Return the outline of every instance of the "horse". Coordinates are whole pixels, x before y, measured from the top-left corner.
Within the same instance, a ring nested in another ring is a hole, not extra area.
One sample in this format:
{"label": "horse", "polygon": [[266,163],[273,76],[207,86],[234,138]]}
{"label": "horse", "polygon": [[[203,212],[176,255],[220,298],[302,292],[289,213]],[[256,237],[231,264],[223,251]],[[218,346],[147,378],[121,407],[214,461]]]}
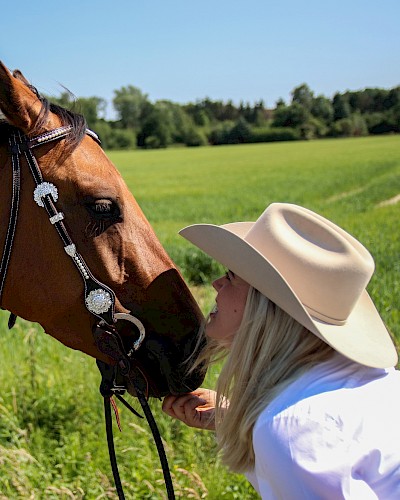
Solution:
{"label": "horse", "polygon": [[[87,129],[83,116],[50,103],[28,82],[19,70],[12,72],[0,61],[0,109],[5,117],[0,124],[0,254],[6,246],[10,252],[3,252],[2,269],[3,288],[0,292],[0,306],[12,314],[40,324],[45,332],[68,347],[81,351],[96,359],[104,371],[118,367],[112,373],[114,384],[117,377],[133,396],[137,393],[130,382],[132,377],[124,363],[128,358],[140,375],[147,396],[159,398],[169,393],[180,394],[193,390],[201,384],[203,375],[200,369],[190,370],[191,362],[186,362],[197,348],[197,332],[203,320],[201,311],[177,268],[162,246],[145,216],[117,170],[102,149],[97,137]],[[20,187],[19,195],[12,197],[18,183]]]}

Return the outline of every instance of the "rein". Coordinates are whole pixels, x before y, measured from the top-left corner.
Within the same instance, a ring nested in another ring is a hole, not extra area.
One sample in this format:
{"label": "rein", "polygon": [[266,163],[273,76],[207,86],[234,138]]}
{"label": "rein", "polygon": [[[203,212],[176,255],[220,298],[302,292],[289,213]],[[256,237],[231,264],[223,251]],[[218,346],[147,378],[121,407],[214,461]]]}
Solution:
{"label": "rein", "polygon": [[[132,385],[153,434],[163,471],[168,496],[170,500],[175,499],[174,491],[166,455],[157,426],[146,398],[147,388],[147,379],[135,362],[134,355],[141,345],[145,337],[145,328],[139,319],[128,313],[115,313],[115,292],[94,277],[84,259],[79,253],[64,224],[64,213],[57,211],[58,190],[55,185],[44,180],[38,163],[32,151],[36,147],[64,138],[72,132],[72,126],[63,126],[32,138],[25,137],[19,129],[13,129],[9,141],[12,164],[12,194],[9,220],[0,267],[0,304],[10,261],[18,218],[21,184],[21,174],[20,157],[24,155],[36,185],[33,195],[34,201],[46,210],[50,222],[56,229],[62,241],[65,251],[71,258],[83,279],[84,284],[85,308],[98,319],[94,334],[95,342],[100,351],[110,356],[116,363],[115,367],[100,361],[96,361],[102,377],[100,392],[104,399],[104,406],[107,440],[114,481],[120,500],[125,498],[119,474],[113,439],[111,409],[112,405],[118,420],[118,415],[113,399],[114,395],[133,413],[143,419],[122,397],[128,387],[123,382],[127,379]],[[125,320],[134,324],[138,332],[138,336],[128,353],[115,327],[118,320]],[[11,312],[8,327],[12,328],[17,316]],[[86,130],[87,134],[100,144],[98,137],[93,131]]]}

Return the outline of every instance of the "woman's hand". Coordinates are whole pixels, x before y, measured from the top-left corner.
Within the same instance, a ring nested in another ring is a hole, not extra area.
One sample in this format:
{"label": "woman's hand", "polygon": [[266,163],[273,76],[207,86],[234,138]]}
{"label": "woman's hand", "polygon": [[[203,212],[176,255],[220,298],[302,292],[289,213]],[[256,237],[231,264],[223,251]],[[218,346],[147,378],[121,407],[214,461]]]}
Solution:
{"label": "woman's hand", "polygon": [[200,388],[192,392],[179,396],[168,395],[163,402],[162,408],[165,413],[172,417],[180,420],[189,426],[201,429],[215,430],[215,416],[216,392],[208,389]]}

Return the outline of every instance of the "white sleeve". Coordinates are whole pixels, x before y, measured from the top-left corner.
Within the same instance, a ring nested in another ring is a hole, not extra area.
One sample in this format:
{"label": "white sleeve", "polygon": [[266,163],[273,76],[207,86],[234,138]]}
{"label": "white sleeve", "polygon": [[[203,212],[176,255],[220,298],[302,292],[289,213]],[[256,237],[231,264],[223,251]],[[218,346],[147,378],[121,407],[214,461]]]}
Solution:
{"label": "white sleeve", "polygon": [[351,448],[351,441],[343,435],[340,423],[325,415],[317,419],[311,419],[307,417],[299,418],[279,415],[272,419],[268,419],[256,426],[253,437],[253,443],[255,454],[255,472],[260,494],[263,499],[312,500],[330,499],[335,500],[350,499],[376,500],[377,496],[365,483],[352,476],[351,465],[354,461],[354,452]]}

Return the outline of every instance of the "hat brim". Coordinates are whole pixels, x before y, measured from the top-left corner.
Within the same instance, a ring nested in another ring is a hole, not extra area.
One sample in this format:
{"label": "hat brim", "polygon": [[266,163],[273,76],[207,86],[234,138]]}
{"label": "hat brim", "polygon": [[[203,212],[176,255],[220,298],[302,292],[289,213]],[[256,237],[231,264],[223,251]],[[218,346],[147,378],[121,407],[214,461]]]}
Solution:
{"label": "hat brim", "polygon": [[364,365],[379,368],[386,368],[396,365],[398,359],[396,350],[386,328],[366,290],[362,294],[346,322],[340,325],[326,323],[311,316],[281,273],[255,248],[243,238],[253,226],[254,222],[239,222],[220,226],[209,224],[197,224],[183,228],[179,234],[253,286],[309,330],[330,345],[337,351],[349,358]]}

